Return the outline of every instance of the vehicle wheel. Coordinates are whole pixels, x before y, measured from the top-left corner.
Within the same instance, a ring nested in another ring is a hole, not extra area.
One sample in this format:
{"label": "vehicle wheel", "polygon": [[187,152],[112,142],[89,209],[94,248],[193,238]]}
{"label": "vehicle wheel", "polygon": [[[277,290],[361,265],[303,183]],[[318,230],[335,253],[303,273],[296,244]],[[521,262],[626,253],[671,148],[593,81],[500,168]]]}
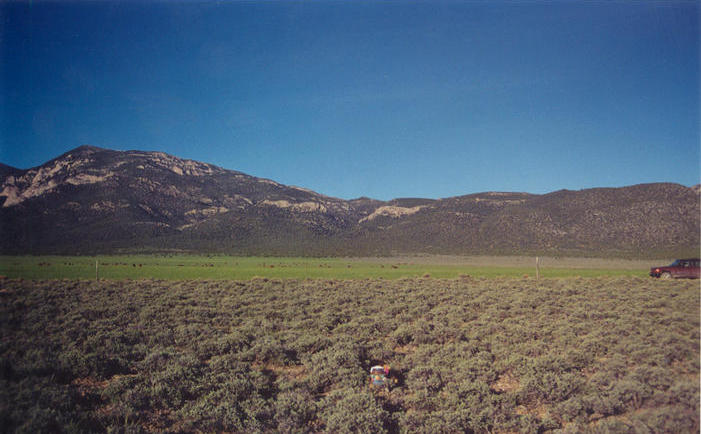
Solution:
{"label": "vehicle wheel", "polygon": [[671,279],[672,276],[671,275],[669,272],[663,272],[660,277],[662,279]]}

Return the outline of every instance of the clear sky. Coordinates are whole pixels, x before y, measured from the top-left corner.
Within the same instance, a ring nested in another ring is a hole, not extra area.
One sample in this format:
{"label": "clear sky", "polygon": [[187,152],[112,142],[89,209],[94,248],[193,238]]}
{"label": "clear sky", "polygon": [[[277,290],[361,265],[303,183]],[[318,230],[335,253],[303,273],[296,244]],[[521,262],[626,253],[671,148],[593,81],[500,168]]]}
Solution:
{"label": "clear sky", "polygon": [[380,199],[411,196],[438,198],[485,191],[519,191],[543,193],[565,188],[613,187],[648,182],[699,183],[699,2],[441,1],[307,1],[172,2],[102,1],[0,3],[0,163],[28,169],[83,144],[122,150],[158,150],[347,199],[364,195]]}

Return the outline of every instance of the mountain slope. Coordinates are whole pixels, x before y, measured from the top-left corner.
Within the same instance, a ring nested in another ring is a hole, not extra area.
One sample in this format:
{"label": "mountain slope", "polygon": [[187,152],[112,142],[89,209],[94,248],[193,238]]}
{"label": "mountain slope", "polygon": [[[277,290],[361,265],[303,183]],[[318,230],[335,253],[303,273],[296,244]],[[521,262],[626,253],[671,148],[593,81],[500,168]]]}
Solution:
{"label": "mountain slope", "polygon": [[436,200],[416,198],[397,199],[387,202],[364,198],[347,201],[200,162],[181,159],[159,152],[115,151],[93,147],[79,147],[34,169],[22,170],[0,164],[0,252],[9,254],[28,253],[81,253],[170,250],[287,255],[357,255],[407,253],[508,254],[533,253],[642,256],[664,254],[673,255],[697,252],[699,244],[699,189],[673,184],[650,184],[627,187],[555,192],[543,195],[490,192]]}

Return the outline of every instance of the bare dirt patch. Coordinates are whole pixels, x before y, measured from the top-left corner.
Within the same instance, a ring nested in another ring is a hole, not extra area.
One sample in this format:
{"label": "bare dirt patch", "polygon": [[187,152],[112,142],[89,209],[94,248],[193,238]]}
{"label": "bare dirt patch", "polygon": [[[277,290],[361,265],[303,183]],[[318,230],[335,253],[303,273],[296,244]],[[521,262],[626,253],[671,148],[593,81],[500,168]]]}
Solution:
{"label": "bare dirt patch", "polygon": [[497,381],[490,385],[490,389],[494,391],[499,393],[503,393],[512,392],[516,390],[520,387],[520,383],[514,376],[511,372],[506,372],[498,377]]}

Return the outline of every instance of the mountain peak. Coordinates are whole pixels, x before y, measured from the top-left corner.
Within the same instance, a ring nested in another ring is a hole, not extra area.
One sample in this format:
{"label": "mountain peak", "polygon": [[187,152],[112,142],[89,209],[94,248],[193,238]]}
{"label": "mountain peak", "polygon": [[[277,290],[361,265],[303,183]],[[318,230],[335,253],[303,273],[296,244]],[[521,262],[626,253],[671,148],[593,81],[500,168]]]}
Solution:
{"label": "mountain peak", "polygon": [[65,159],[67,158],[84,157],[100,152],[108,151],[110,150],[90,145],[82,145],[68,151],[49,161],[44,164],[48,164],[56,161]]}
{"label": "mountain peak", "polygon": [[193,160],[186,160],[161,152],[117,151],[84,144],[40,166],[23,170],[0,165],[0,226],[3,230],[0,246],[1,253],[73,253],[176,249],[186,251],[294,255],[373,255],[400,252],[462,254],[521,254],[538,253],[618,255],[661,255],[697,251],[699,240],[699,188],[670,184],[656,184],[577,191],[563,191],[540,195],[504,192],[487,192],[442,199],[405,198],[383,201],[362,197],[350,201],[324,196],[304,188],[290,186]]}
{"label": "mountain peak", "polygon": [[88,145],[81,145],[64,154],[64,155],[73,154],[81,154],[79,155],[93,154],[99,152],[105,151],[108,149],[101,148],[96,146]]}

